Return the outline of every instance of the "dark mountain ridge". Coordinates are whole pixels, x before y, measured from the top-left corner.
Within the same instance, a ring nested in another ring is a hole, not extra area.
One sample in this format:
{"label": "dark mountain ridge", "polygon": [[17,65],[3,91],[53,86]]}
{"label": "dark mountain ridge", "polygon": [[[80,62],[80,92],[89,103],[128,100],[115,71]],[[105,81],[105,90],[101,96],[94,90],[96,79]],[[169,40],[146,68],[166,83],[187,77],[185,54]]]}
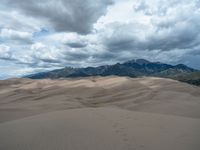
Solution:
{"label": "dark mountain ridge", "polygon": [[195,72],[198,71],[194,69],[182,64],[174,65],[165,64],[160,62],[151,62],[144,59],[135,59],[137,60],[133,60],[122,63],[118,63],[113,65],[106,65],[97,67],[93,67],[79,68],[66,67],[62,69],[59,69],[47,72],[44,72],[33,74],[26,76],[28,78],[35,79],[52,78],[50,79],[65,78],[85,77],[92,76],[108,76],[113,75],[120,76],[139,77],[146,76],[163,77],[177,79],[181,76],[187,75]]}
{"label": "dark mountain ridge", "polygon": [[183,82],[187,82],[187,83],[195,85],[200,86],[200,71],[195,72],[186,74],[184,74],[180,75],[174,78],[175,79]]}

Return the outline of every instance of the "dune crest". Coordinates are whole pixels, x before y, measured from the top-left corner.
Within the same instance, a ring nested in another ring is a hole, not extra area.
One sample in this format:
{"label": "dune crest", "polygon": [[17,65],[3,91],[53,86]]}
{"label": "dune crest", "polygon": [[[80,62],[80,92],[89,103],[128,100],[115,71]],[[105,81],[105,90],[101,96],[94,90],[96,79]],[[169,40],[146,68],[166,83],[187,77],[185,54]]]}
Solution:
{"label": "dune crest", "polygon": [[39,80],[23,79],[13,79],[2,81],[0,81],[0,109],[1,113],[0,122],[15,119],[16,116],[20,117],[58,110],[78,108],[93,107],[115,106],[124,109],[140,111],[174,115],[197,118],[200,118],[200,88],[195,86],[169,79],[150,77],[138,78],[120,77],[113,76],[109,77],[94,77],[71,79],[50,80],[50,79]]}
{"label": "dune crest", "polygon": [[123,150],[131,150],[135,149],[142,150],[186,150],[190,149],[195,150],[199,150],[200,128],[200,88],[195,86],[169,79],[150,77],[138,78],[120,77],[113,76],[109,77],[94,77],[71,79],[64,79],[54,80],[46,79],[42,80],[20,79],[13,79],[0,81],[0,149],[5,150],[33,150],[58,149],[81,150],[85,149],[90,150]]}

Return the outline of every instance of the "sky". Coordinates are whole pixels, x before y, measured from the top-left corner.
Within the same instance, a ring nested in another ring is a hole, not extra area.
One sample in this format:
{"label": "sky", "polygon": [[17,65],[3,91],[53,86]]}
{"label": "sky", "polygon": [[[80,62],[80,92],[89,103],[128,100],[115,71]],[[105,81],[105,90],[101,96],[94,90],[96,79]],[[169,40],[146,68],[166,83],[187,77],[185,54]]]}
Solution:
{"label": "sky", "polygon": [[1,0],[0,7],[0,79],[25,75],[32,73],[45,71],[68,66],[77,67],[96,66],[121,62],[141,58],[151,61],[159,61],[164,63],[175,64],[181,63],[200,70],[200,0],[83,0]]}

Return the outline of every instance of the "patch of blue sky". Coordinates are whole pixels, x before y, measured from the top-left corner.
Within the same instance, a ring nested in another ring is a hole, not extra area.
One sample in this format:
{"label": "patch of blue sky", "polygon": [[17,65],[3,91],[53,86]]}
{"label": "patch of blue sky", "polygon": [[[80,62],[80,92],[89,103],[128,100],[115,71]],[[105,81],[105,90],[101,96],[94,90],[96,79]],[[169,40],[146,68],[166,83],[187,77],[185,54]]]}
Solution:
{"label": "patch of blue sky", "polygon": [[34,33],[33,34],[33,38],[39,38],[45,36],[46,36],[53,33],[53,32],[50,28],[46,27],[42,27],[41,30]]}

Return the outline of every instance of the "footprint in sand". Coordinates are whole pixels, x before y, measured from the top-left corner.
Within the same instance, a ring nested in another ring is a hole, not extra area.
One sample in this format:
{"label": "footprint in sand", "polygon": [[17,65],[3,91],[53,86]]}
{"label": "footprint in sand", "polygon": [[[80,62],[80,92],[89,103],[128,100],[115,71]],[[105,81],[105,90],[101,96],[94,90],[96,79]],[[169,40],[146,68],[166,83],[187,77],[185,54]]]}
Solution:
{"label": "footprint in sand", "polygon": [[[121,139],[125,144],[127,148],[130,147],[132,147],[132,143],[129,139],[127,134],[125,130],[125,127],[122,126],[120,122],[114,122],[110,120],[108,120],[105,116],[97,114],[99,116],[103,119],[108,121],[108,122],[112,123],[112,126],[115,133],[120,137],[121,137]],[[123,116],[119,116],[124,118],[126,117]]]}
{"label": "footprint in sand", "polygon": [[128,137],[124,127],[121,126],[120,123],[117,122],[113,124],[114,130],[117,134],[121,137],[122,141],[126,143],[126,146],[129,146],[127,147],[131,146],[131,143]]}

